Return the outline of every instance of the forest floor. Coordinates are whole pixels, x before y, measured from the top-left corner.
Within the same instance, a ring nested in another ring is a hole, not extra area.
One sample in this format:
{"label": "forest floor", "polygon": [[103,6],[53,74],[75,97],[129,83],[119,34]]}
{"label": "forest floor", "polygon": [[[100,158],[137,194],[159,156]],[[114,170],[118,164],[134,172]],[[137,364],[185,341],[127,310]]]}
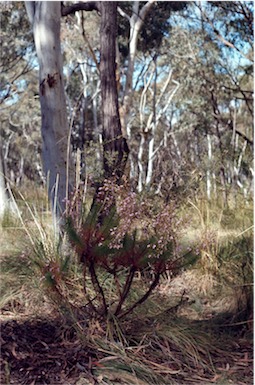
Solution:
{"label": "forest floor", "polygon": [[[134,384],[145,385],[161,383],[138,378],[132,370],[126,371],[127,367],[123,369],[115,363],[121,364],[121,351],[125,354],[130,350],[135,355],[139,355],[139,349],[145,351],[144,347],[147,343],[146,334],[153,334],[153,328],[157,329],[159,324],[151,324],[142,322],[144,328],[144,339],[138,347],[126,346],[119,351],[101,348],[97,349],[90,343],[86,343],[72,327],[67,325],[52,309],[46,299],[37,309],[35,314],[27,307],[17,301],[12,301],[2,309],[0,320],[1,324],[1,385],[8,385],[59,385]],[[168,296],[175,297],[180,299],[181,293],[188,293],[188,300],[178,307],[178,312],[173,319],[173,329],[175,324],[185,325],[189,328],[193,327],[194,339],[199,338],[201,328],[206,325],[209,345],[213,334],[218,342],[209,352],[212,369],[206,368],[206,363],[188,366],[185,361],[181,366],[182,357],[180,351],[174,343],[170,347],[165,346],[174,358],[175,362],[168,366],[166,372],[168,377],[171,369],[173,374],[171,382],[165,382],[162,376],[162,384],[204,385],[208,384],[227,385],[251,385],[253,381],[253,349],[252,322],[240,326],[236,323],[231,324],[231,319],[221,327],[215,329],[215,319],[231,308],[231,297],[212,299],[202,295],[199,299],[196,293],[191,292],[195,286],[195,278],[191,272],[187,272],[170,282],[162,282],[158,294],[163,300]],[[162,371],[162,365],[167,365],[168,359],[163,362],[157,362],[151,363],[157,373],[157,368]],[[147,348],[148,354],[147,360],[154,361],[153,346]],[[141,320],[137,320],[132,327],[141,328]],[[95,325],[94,333],[100,334],[100,327]]]}
{"label": "forest floor", "polygon": [[[12,230],[4,231],[0,234],[1,288],[2,294],[0,298],[1,356],[0,364],[1,368],[0,381],[1,385],[207,385],[253,385],[253,314],[241,314],[244,308],[246,289],[250,290],[252,283],[242,285],[235,280],[239,273],[238,265],[231,265],[229,277],[233,280],[225,287],[220,280],[215,280],[213,275],[196,267],[182,272],[178,276],[162,279],[159,286],[145,303],[119,324],[111,325],[91,319],[90,314],[84,314],[84,319],[72,324],[59,314],[40,287],[39,279],[30,275],[26,255],[21,252],[22,232],[16,227]],[[221,251],[227,255],[242,255],[243,244],[234,244],[230,247]],[[189,232],[188,244],[198,238],[196,233]],[[233,233],[226,234],[221,231],[222,237],[234,239]],[[249,256],[254,251],[249,247]],[[225,267],[228,276],[228,262]]]}

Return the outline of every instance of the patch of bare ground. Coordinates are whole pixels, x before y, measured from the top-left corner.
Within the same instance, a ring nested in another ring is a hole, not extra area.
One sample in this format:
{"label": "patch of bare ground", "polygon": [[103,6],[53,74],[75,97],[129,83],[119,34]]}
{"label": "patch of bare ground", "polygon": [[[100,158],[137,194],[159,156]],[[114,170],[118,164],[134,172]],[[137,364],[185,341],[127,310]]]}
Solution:
{"label": "patch of bare ground", "polygon": [[89,370],[89,365],[95,354],[90,349],[82,344],[77,337],[72,329],[65,329],[58,318],[49,320],[36,319],[21,321],[12,320],[2,323],[1,328],[2,335],[1,338],[2,351],[1,362],[1,384],[25,385],[58,384],[73,384],[79,379],[80,373]]}

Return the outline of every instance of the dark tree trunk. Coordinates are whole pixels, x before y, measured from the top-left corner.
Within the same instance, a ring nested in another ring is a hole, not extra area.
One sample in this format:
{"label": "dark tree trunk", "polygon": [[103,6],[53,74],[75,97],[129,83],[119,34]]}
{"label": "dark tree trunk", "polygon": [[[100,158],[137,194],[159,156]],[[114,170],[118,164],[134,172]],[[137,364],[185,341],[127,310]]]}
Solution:
{"label": "dark tree trunk", "polygon": [[122,135],[118,103],[118,96],[116,78],[116,47],[117,21],[117,2],[111,2],[103,1],[99,3],[100,5],[101,20],[100,37],[100,75],[101,85],[102,107],[103,134],[104,162],[104,174],[105,178],[116,178],[118,184],[123,175],[129,151],[126,140]]}

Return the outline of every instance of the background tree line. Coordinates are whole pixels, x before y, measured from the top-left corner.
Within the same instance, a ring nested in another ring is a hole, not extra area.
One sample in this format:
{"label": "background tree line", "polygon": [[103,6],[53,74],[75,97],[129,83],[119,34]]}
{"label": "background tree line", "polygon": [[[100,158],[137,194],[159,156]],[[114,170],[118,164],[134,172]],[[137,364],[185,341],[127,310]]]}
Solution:
{"label": "background tree line", "polygon": [[[68,182],[72,190],[75,183],[75,169],[81,180],[90,179],[96,187],[103,178],[112,176],[121,164],[118,176],[126,175],[133,190],[157,194],[167,201],[170,197],[183,196],[196,192],[210,199],[222,197],[224,204],[228,204],[229,196],[241,194],[248,200],[252,193],[253,125],[253,2],[156,2],[151,0],[147,2],[105,2],[61,3],[27,2],[26,6],[21,2],[1,2],[2,35],[1,76],[1,175],[14,185],[19,186],[27,180],[49,185],[50,195],[55,196],[56,176],[60,175],[58,190],[60,207],[68,192]],[[58,47],[57,71],[47,67],[51,61],[49,51],[52,35]],[[60,101],[54,96],[50,102],[45,86],[54,88],[59,70]],[[58,113],[53,115],[51,108],[52,104],[60,103]],[[5,184],[2,177],[0,194],[4,195]],[[109,28],[113,40],[109,41]]]}

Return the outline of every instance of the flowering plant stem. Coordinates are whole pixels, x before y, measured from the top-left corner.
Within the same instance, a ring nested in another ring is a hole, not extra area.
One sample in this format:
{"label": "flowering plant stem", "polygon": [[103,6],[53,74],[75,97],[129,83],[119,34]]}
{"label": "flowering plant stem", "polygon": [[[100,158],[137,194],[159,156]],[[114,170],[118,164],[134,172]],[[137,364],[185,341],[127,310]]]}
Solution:
{"label": "flowering plant stem", "polygon": [[100,296],[102,300],[103,308],[103,312],[102,310],[103,315],[107,315],[108,311],[108,307],[106,301],[103,289],[99,282],[96,272],[94,264],[94,261],[91,261],[89,266],[89,270],[92,282],[94,289]]}
{"label": "flowering plant stem", "polygon": [[120,299],[115,311],[114,315],[117,316],[120,312],[123,304],[126,299],[131,287],[136,269],[133,267],[131,267],[124,286],[123,290],[121,294]]}
{"label": "flowering plant stem", "polygon": [[149,297],[151,293],[156,287],[158,285],[161,273],[162,272],[158,271],[155,276],[149,288],[145,294],[136,302],[130,307],[125,311],[118,316],[119,319],[127,315],[133,311],[136,307],[144,302]]}

